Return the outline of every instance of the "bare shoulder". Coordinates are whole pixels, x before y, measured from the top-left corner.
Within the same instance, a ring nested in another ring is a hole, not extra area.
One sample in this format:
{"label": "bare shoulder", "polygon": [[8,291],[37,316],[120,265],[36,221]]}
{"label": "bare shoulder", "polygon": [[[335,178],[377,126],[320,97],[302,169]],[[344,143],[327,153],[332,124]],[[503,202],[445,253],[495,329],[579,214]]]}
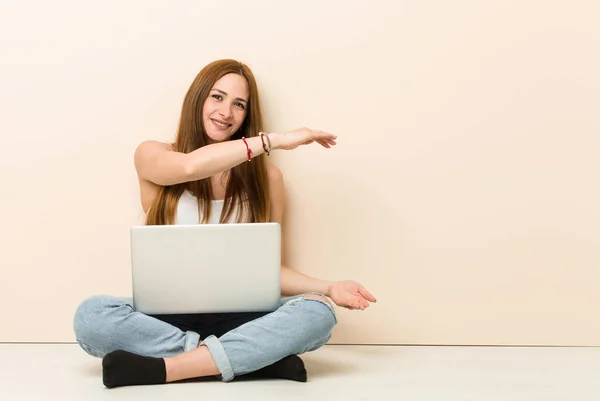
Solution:
{"label": "bare shoulder", "polygon": [[283,175],[280,169],[276,165],[269,163],[267,163],[267,174],[269,181],[270,185],[277,185],[275,186],[283,185]]}
{"label": "bare shoulder", "polygon": [[156,157],[162,154],[166,151],[172,151],[173,147],[167,143],[152,140],[148,140],[139,144],[135,150],[134,155],[134,162],[135,166],[138,171],[143,170],[150,164],[152,164]]}
{"label": "bare shoulder", "polygon": [[136,157],[143,156],[149,153],[153,153],[157,151],[163,151],[165,150],[170,151],[174,150],[171,144],[153,140],[146,140],[139,144],[135,151]]}
{"label": "bare shoulder", "polygon": [[269,184],[271,201],[277,205],[282,204],[285,200],[285,195],[284,180],[283,175],[280,169],[276,166],[267,162],[267,173]]}
{"label": "bare shoulder", "polygon": [[285,205],[285,194],[283,174],[279,168],[273,164],[267,163],[267,173],[269,184],[269,188],[271,204],[271,219],[270,221],[282,224]]}
{"label": "bare shoulder", "polygon": [[143,210],[147,213],[160,189],[160,186],[145,178],[144,178],[148,173],[149,166],[151,166],[156,157],[163,152],[173,150],[173,148],[170,144],[152,140],[148,140],[139,144],[135,151],[134,158],[134,162],[137,173],[140,186],[140,194]]}

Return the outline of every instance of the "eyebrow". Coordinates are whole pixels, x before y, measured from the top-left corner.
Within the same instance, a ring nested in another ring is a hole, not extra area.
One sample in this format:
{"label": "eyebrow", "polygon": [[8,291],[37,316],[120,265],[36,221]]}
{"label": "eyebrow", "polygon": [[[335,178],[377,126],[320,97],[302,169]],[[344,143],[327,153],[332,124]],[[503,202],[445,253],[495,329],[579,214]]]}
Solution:
{"label": "eyebrow", "polygon": [[[216,88],[211,89],[219,92],[224,95],[229,95],[226,92]],[[248,103],[248,101],[246,99],[240,98],[239,97],[234,100],[237,100],[242,101],[246,103]]]}

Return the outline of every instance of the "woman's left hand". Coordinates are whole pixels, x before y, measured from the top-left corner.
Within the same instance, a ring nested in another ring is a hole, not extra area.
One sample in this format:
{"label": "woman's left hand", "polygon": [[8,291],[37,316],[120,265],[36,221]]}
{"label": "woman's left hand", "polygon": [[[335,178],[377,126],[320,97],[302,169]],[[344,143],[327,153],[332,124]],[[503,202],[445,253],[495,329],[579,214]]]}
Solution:
{"label": "woman's left hand", "polygon": [[328,291],[328,295],[338,306],[353,310],[359,309],[363,310],[369,307],[369,302],[376,302],[376,298],[361,285],[355,281],[347,280],[345,281],[337,281],[330,285]]}

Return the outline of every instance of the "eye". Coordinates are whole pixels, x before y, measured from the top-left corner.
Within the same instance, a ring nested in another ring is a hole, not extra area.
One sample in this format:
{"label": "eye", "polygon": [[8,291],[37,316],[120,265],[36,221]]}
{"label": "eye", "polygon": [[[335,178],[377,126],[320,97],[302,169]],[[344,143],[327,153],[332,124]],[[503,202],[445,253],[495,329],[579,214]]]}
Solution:
{"label": "eye", "polygon": [[243,110],[247,109],[246,108],[244,104],[240,102],[237,102],[236,105],[237,106],[241,108]]}
{"label": "eye", "polygon": [[213,94],[212,97],[218,100],[222,100],[223,99],[221,95],[217,94]]}

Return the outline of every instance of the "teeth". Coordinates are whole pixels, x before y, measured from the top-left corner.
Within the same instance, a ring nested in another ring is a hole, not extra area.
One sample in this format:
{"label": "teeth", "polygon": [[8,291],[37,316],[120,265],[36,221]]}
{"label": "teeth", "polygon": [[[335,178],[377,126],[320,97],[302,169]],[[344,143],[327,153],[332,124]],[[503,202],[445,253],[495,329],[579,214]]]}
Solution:
{"label": "teeth", "polygon": [[228,124],[224,124],[215,120],[212,121],[217,125],[221,127],[228,127]]}

